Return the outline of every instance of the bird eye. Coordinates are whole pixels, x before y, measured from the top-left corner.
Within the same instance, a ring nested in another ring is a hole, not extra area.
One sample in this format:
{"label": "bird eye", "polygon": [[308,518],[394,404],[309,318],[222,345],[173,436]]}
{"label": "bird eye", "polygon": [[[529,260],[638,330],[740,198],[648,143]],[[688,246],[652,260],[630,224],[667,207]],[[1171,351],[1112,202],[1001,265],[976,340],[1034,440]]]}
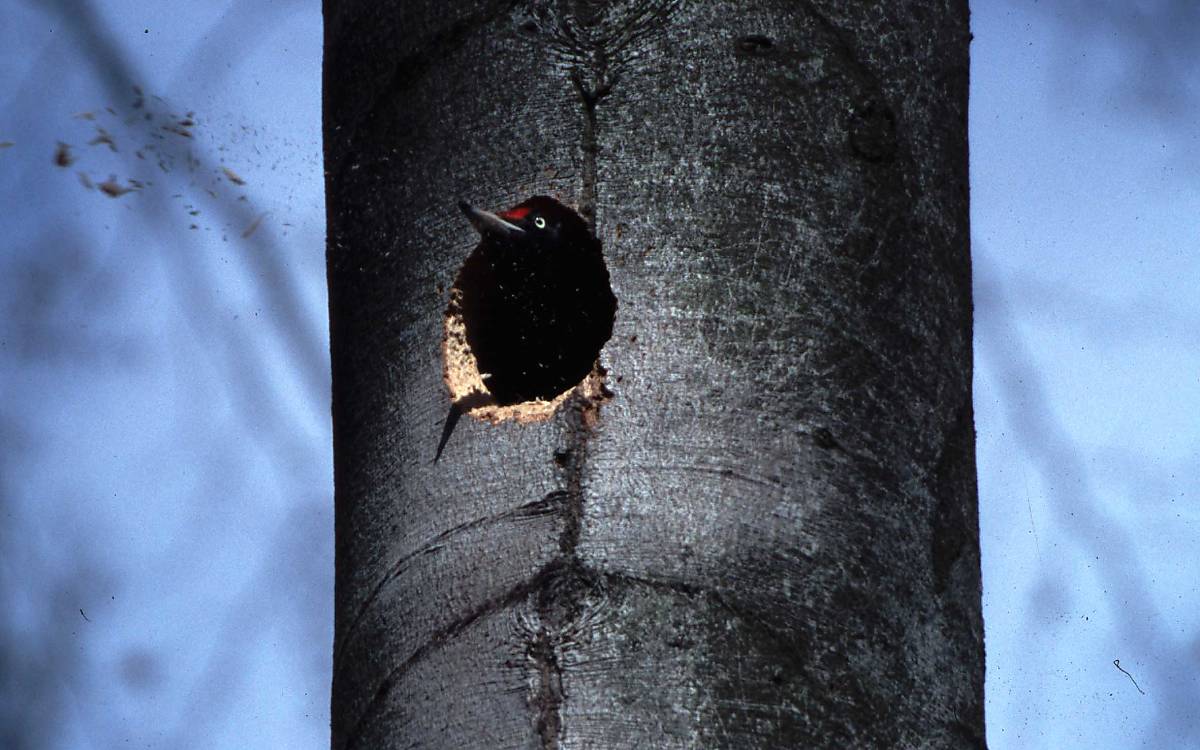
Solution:
{"label": "bird eye", "polygon": [[534,225],[540,229],[544,229],[546,225],[546,220],[542,217],[538,216],[534,218]]}

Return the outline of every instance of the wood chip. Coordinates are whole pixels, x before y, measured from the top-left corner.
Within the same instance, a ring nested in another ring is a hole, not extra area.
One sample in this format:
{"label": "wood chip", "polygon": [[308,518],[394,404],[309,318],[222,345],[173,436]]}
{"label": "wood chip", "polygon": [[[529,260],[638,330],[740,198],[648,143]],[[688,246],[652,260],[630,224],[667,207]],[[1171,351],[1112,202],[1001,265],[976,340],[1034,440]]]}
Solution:
{"label": "wood chip", "polygon": [[75,157],[70,153],[70,145],[61,141],[58,142],[54,157],[54,163],[60,167],[65,167],[69,166],[75,161]]}
{"label": "wood chip", "polygon": [[254,219],[254,221],[242,232],[242,238],[249,238],[259,227],[262,221],[266,217],[267,213],[263,213]]}
{"label": "wood chip", "polygon": [[102,192],[112,198],[117,198],[135,189],[131,187],[125,187],[116,182],[115,176],[110,176],[109,180],[101,183],[97,186]]}
{"label": "wood chip", "polygon": [[112,135],[103,128],[97,127],[98,135],[90,141],[88,145],[97,145],[101,144],[108,145],[111,151],[115,152],[118,150]]}

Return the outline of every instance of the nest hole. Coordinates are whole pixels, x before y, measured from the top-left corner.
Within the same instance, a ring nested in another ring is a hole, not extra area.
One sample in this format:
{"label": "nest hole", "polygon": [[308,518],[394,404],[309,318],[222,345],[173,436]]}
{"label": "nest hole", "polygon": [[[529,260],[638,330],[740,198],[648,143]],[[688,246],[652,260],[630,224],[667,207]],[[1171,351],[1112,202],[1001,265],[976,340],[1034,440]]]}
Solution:
{"label": "nest hole", "polygon": [[483,240],[466,260],[450,290],[450,302],[445,313],[444,375],[452,400],[470,415],[493,423],[513,419],[524,423],[547,420],[573,391],[598,404],[612,395],[604,386],[605,372],[599,363],[599,353],[611,337],[616,305],[598,240],[592,239],[596,249],[573,258],[574,249],[556,248],[558,255],[537,253],[513,254],[500,262]]}

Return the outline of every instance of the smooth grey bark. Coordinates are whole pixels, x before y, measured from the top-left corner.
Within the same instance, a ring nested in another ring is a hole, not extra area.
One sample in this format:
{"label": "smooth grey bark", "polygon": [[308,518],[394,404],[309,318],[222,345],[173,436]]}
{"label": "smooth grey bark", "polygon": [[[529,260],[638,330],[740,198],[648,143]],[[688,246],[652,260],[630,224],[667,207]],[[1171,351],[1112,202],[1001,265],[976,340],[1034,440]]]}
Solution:
{"label": "smooth grey bark", "polygon": [[[967,163],[968,10],[965,0],[682,2],[478,2],[327,0],[325,114],[336,483],[336,606],[332,743],[335,748],[983,747],[983,654],[971,388],[971,322]],[[448,287],[476,239],[455,201],[500,210],[534,194],[555,195],[596,222],[619,302],[614,335],[600,356],[612,395],[601,404],[574,397],[547,423],[490,425],[464,417],[439,464],[431,462],[448,401],[439,358]]]}

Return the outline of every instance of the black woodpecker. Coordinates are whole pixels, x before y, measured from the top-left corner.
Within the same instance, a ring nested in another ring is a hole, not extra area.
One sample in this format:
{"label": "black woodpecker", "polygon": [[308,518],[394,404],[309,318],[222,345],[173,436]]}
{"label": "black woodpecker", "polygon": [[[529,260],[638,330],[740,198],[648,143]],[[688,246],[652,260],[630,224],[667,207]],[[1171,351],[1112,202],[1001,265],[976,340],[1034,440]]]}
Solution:
{"label": "black woodpecker", "polygon": [[[617,304],[599,242],[577,212],[547,196],[534,196],[506,211],[494,214],[460,203],[460,207],[482,238],[464,264],[454,285],[461,291],[461,307],[467,339],[489,394],[502,406],[535,399],[550,400],[579,383],[592,370],[602,346],[610,338]],[[438,450],[439,456],[462,409],[453,404]]]}

